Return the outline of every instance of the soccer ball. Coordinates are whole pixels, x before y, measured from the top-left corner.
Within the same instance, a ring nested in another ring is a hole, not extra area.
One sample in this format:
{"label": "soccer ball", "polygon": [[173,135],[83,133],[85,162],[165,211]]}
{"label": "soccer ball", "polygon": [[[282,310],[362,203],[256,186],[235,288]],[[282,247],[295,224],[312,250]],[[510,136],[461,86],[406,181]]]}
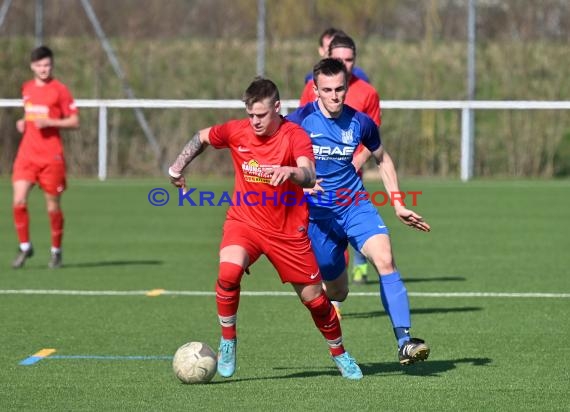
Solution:
{"label": "soccer ball", "polygon": [[217,357],[215,352],[206,343],[200,342],[188,342],[180,347],[175,353],[172,364],[174,373],[179,380],[185,384],[202,383],[209,382],[215,374],[217,369]]}

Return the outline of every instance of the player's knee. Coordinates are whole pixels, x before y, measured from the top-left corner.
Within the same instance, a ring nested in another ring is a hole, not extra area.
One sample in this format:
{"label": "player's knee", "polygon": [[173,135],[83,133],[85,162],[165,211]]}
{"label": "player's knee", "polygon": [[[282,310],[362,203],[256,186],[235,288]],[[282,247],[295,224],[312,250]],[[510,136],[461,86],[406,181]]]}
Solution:
{"label": "player's knee", "polygon": [[25,198],[20,199],[18,198],[19,199],[14,199],[13,203],[13,207],[16,208],[23,208],[27,206],[27,202]]}
{"label": "player's knee", "polygon": [[333,281],[325,282],[323,288],[327,296],[330,300],[335,301],[341,302],[345,300],[348,295],[349,291],[348,285],[347,283],[337,279],[337,281]]}
{"label": "player's knee", "polygon": [[336,300],[340,302],[343,302],[347,297],[350,289],[346,288],[342,290],[341,290],[338,295]]}
{"label": "player's knee", "polygon": [[379,274],[387,273],[391,273],[395,271],[395,263],[391,253],[379,253],[372,258],[372,262]]}
{"label": "player's knee", "polygon": [[54,213],[62,211],[58,203],[57,205],[48,204],[47,207],[47,212],[50,213]]}
{"label": "player's knee", "polygon": [[330,303],[328,298],[323,294],[322,294],[317,297],[309,301],[303,301],[303,303],[309,310],[313,315],[319,317],[326,316],[329,312],[329,307]]}
{"label": "player's knee", "polygon": [[220,265],[218,277],[218,284],[222,289],[229,290],[237,289],[240,285],[244,270],[240,265],[228,262],[221,262]]}
{"label": "player's knee", "polygon": [[218,278],[217,283],[217,288],[215,289],[220,289],[224,291],[229,292],[236,290],[240,288],[240,284],[231,283],[222,279]]}
{"label": "player's knee", "polygon": [[343,288],[341,289],[336,289],[332,290],[328,289],[326,293],[328,298],[333,301],[343,302],[347,297],[349,292],[349,288]]}

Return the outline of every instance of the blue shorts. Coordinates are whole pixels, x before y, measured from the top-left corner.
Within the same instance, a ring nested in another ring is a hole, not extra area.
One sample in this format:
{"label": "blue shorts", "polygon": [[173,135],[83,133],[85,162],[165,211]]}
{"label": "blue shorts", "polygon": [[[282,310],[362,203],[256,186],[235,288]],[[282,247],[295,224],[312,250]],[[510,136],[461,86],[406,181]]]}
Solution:
{"label": "blue shorts", "polygon": [[331,281],[340,276],[345,269],[346,265],[344,254],[349,242],[356,250],[360,251],[365,242],[371,237],[378,234],[390,234],[377,210],[370,202],[361,203],[357,206],[349,206],[344,209],[342,215],[336,215],[329,219],[309,220],[308,235],[311,240],[312,248],[317,260],[323,280]]}

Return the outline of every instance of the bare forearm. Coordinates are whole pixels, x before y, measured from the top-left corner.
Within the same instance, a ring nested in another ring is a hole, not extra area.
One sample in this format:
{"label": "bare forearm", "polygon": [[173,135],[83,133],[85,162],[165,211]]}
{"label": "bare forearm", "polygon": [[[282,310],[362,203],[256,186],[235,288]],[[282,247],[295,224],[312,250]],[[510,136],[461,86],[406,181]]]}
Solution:
{"label": "bare forearm", "polygon": [[377,164],[380,175],[386,190],[389,194],[394,193],[400,191],[399,186],[396,169],[392,160],[390,156],[387,152],[383,152],[382,156],[381,161]]}
{"label": "bare forearm", "polygon": [[53,127],[61,129],[75,129],[79,128],[79,115],[73,115],[68,117],[59,119],[53,118],[49,118],[36,120],[36,126],[40,128],[49,127]]}
{"label": "bare forearm", "polygon": [[174,162],[170,168],[173,172],[177,174],[181,174],[186,166],[206,148],[206,144],[200,140],[200,134],[198,131],[189,141],[185,146]]}
{"label": "bare forearm", "polygon": [[316,175],[313,170],[304,166],[299,167],[295,167],[291,175],[291,181],[295,183],[304,188],[311,188],[315,186],[316,180]]}

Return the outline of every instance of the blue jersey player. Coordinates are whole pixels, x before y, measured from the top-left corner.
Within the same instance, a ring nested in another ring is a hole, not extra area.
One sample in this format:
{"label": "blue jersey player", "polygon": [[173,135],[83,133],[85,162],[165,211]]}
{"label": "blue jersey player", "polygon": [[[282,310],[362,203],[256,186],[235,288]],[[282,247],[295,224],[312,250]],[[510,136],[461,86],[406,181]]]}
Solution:
{"label": "blue jersey player", "polygon": [[[347,73],[344,64],[337,59],[325,58],[315,65],[314,70],[316,102],[308,103],[286,117],[290,120],[301,125],[311,137],[316,162],[317,184],[310,192],[311,196],[309,201],[310,221],[308,232],[318,262],[329,299],[343,302],[348,293],[348,278],[344,253],[348,243],[364,254],[379,274],[381,301],[390,318],[399,347],[398,353],[400,364],[405,365],[427,359],[430,349],[423,340],[411,337],[409,331],[411,324],[408,294],[394,261],[388,229],[374,206],[367,197],[364,186],[353,165],[353,154],[360,142],[372,152],[387,193],[399,193],[397,174],[391,158],[382,146],[379,130],[373,120],[365,114],[343,104],[347,89]],[[421,216],[408,209],[400,202],[394,202],[395,213],[404,224],[421,231],[429,231],[430,227]]]}

